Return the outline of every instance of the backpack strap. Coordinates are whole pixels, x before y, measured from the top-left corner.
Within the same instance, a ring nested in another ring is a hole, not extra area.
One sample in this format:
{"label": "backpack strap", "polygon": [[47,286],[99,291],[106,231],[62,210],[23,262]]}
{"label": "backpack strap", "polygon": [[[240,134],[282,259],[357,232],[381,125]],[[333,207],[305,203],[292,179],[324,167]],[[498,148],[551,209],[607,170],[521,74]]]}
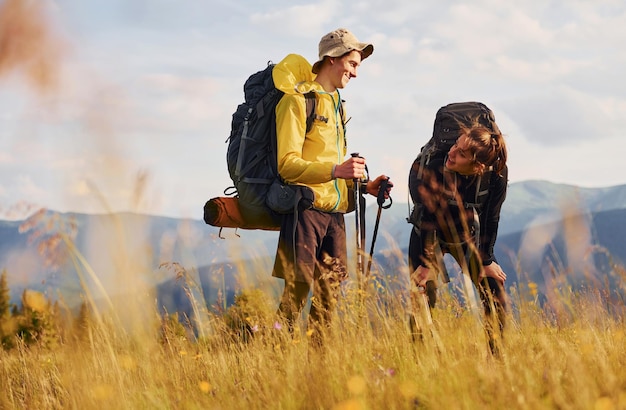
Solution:
{"label": "backpack strap", "polygon": [[328,118],[317,114],[315,111],[316,105],[316,94],[313,90],[309,92],[304,94],[306,105],[307,118],[306,119],[306,134],[312,129],[313,122],[317,119],[326,123],[328,122]]}
{"label": "backpack strap", "polygon": [[343,104],[346,101],[340,98],[339,99],[339,112],[341,121],[345,132],[345,126],[350,119],[346,120],[344,110]]}
{"label": "backpack strap", "polygon": [[[316,106],[316,94],[314,91],[310,91],[310,92],[303,94],[305,98],[306,104],[307,119],[306,120],[306,134],[312,129],[313,123],[316,119],[325,123],[328,123],[328,118],[321,115],[319,115],[315,112]],[[349,120],[345,120],[344,109],[343,104],[345,101],[340,99],[339,106],[339,110],[340,116],[344,130],[346,124]]]}
{"label": "backpack strap", "polygon": [[419,155],[420,161],[419,170],[418,168],[417,179],[422,180],[423,172],[426,166],[428,166],[431,160],[431,157],[437,153],[437,150],[435,145],[429,142],[421,148]]}
{"label": "backpack strap", "polygon": [[488,171],[482,175],[478,175],[478,180],[476,184],[476,189],[474,201],[473,203],[469,202],[464,203],[464,207],[469,209],[470,208],[480,209],[486,201],[482,199],[489,193],[489,189],[493,175],[492,167],[489,167]]}
{"label": "backpack strap", "polygon": [[[474,209],[479,210],[483,205],[485,201],[483,199],[489,192],[489,185],[490,187],[493,172],[489,171],[483,175],[477,175],[476,188],[473,200],[464,200],[460,205],[454,197],[454,192],[444,188],[444,193],[449,197],[447,201],[449,205],[467,209]],[[455,172],[454,178],[455,178],[454,182],[455,188],[457,185],[457,176]]]}

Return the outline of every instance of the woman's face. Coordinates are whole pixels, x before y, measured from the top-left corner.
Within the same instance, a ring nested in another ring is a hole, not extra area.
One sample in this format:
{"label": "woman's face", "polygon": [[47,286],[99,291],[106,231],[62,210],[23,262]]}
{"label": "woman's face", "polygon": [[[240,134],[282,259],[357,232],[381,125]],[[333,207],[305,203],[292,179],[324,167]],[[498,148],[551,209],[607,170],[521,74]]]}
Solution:
{"label": "woman's face", "polygon": [[470,175],[477,174],[480,166],[473,158],[473,154],[469,151],[468,138],[466,135],[461,135],[457,140],[456,144],[450,148],[445,166],[448,170],[456,172],[463,175]]}

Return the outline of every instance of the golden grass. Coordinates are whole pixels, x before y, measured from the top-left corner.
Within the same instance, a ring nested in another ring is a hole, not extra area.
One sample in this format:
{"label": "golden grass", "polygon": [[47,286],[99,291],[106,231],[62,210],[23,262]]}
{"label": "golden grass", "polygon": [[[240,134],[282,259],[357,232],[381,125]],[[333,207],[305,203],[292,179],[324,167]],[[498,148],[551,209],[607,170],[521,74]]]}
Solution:
{"label": "golden grass", "polygon": [[[411,336],[407,319],[411,310],[401,289],[408,273],[375,273],[366,291],[356,290],[355,279],[343,289],[329,336],[321,349],[310,344],[311,336],[303,324],[293,336],[276,322],[277,293],[253,289],[268,280],[268,266],[259,266],[241,274],[242,297],[236,306],[216,313],[207,310],[194,274],[175,262],[163,264],[185,283],[187,294],[193,302],[197,337],[187,332],[174,320],[162,320],[152,302],[142,297],[136,301],[108,301],[106,311],[94,311],[80,337],[67,330],[61,343],[43,346],[18,344],[14,349],[0,353],[0,409],[416,409],[626,409],[626,331],[623,300],[611,303],[597,288],[597,281],[590,281],[589,290],[574,291],[566,280],[553,281],[546,309],[538,304],[538,285],[530,282],[508,290],[512,304],[499,358],[490,354],[480,317],[462,305],[452,295],[442,289],[431,327],[423,323],[424,337],[416,342]],[[73,244],[73,225],[39,235],[40,244],[58,236],[57,247],[39,246],[46,256],[60,252],[72,260],[75,268],[101,292],[97,275]],[[127,279],[128,290],[145,291],[132,276],[147,269],[142,258],[117,250],[119,276]],[[626,278],[623,267],[612,265],[621,289]],[[34,217],[27,232],[50,224]],[[87,287],[83,285],[89,307],[96,309]],[[126,316],[138,318],[129,323]]]}
{"label": "golden grass", "polygon": [[570,317],[559,321],[541,311],[536,303],[514,294],[520,309],[510,320],[503,343],[502,357],[496,358],[489,354],[482,326],[475,316],[445,296],[433,313],[434,326],[428,329],[422,342],[414,342],[409,334],[404,303],[389,294],[383,308],[379,297],[372,293],[366,294],[364,307],[358,305],[356,293],[349,289],[342,298],[328,341],[321,349],[309,345],[309,334],[303,330],[293,337],[272,322],[273,303],[271,299],[256,302],[257,315],[243,314],[254,332],[247,342],[230,332],[221,316],[211,316],[206,337],[198,340],[174,334],[159,339],[157,319],[152,334],[137,337],[105,320],[92,323],[87,338],[80,342],[66,342],[53,349],[20,346],[8,352],[0,352],[1,408],[214,409],[498,409],[626,409],[626,333],[623,318],[608,314],[593,293],[569,295]]}

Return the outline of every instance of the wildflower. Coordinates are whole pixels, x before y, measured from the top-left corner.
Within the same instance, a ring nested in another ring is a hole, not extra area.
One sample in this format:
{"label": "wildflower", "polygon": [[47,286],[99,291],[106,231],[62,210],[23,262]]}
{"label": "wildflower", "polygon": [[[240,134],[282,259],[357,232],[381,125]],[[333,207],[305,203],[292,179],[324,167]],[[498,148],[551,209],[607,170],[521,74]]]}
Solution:
{"label": "wildflower", "polygon": [[365,409],[366,407],[362,402],[356,399],[349,399],[338,403],[334,406],[333,405],[333,410],[358,410]]}
{"label": "wildflower", "polygon": [[307,337],[311,337],[313,335],[314,331],[313,329],[309,329],[308,331],[307,329],[306,335]]}
{"label": "wildflower", "polygon": [[386,376],[391,377],[395,376],[396,372],[397,371],[393,368],[388,368],[386,369],[385,369],[384,373]]}
{"label": "wildflower", "polygon": [[118,358],[119,364],[123,369],[128,370],[134,370],[136,367],[136,361],[129,355],[120,355]]}
{"label": "wildflower", "polygon": [[114,393],[114,391],[113,387],[107,384],[100,384],[95,386],[94,386],[92,390],[93,397],[97,400],[106,400],[112,397]]}
{"label": "wildflower", "polygon": [[418,388],[417,384],[411,381],[404,381],[406,382],[402,383],[399,387],[401,395],[407,399],[414,399],[417,397],[418,393]]}
{"label": "wildflower", "polygon": [[348,380],[347,386],[349,391],[354,395],[359,395],[363,394],[366,388],[366,382],[364,378],[359,376],[354,376]]}
{"label": "wildflower", "polygon": [[211,385],[206,381],[200,381],[198,385],[199,388],[201,392],[205,393],[205,394],[210,392],[211,390]]}
{"label": "wildflower", "polygon": [[282,328],[282,327],[281,323],[277,322],[275,322],[273,326],[273,328],[277,330],[281,330]]}
{"label": "wildflower", "polygon": [[590,343],[586,343],[582,345],[580,349],[582,354],[585,356],[591,356],[596,351],[595,346],[595,345]]}
{"label": "wildflower", "polygon": [[255,325],[251,327],[251,331],[254,332],[258,332],[259,330],[259,326],[257,325]]}
{"label": "wildflower", "polygon": [[601,397],[595,402],[594,409],[597,410],[612,410],[616,408],[616,407],[612,399],[608,397],[604,396],[605,397]]}

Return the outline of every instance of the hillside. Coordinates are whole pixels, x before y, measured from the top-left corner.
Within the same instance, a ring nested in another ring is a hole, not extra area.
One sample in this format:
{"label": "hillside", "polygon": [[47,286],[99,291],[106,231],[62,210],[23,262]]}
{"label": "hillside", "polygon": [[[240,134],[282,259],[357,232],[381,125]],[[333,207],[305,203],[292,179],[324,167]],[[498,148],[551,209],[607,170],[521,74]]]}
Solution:
{"label": "hillside", "polygon": [[[110,215],[60,214],[50,211],[29,222],[32,229],[21,233],[20,227],[25,221],[0,221],[0,269],[7,270],[12,299],[16,304],[23,289],[28,288],[44,291],[54,298],[62,296],[69,305],[77,303],[81,291],[79,276],[87,277],[87,286],[101,287],[111,294],[124,293],[128,278],[120,277],[120,272],[136,272],[136,280],[158,287],[159,299],[181,303],[173,291],[180,286],[172,269],[162,267],[162,263],[175,263],[180,266],[199,283],[211,303],[218,299],[217,289],[221,289],[220,297],[230,299],[241,281],[266,282],[270,289],[280,284],[269,276],[277,238],[277,232],[222,230],[206,225],[200,220],[187,220],[127,213]],[[496,255],[514,283],[518,281],[518,272],[522,267],[528,276],[525,280],[541,281],[542,270],[549,260],[557,266],[579,266],[589,270],[588,257],[592,249],[604,249],[615,261],[626,262],[626,251],[620,240],[626,232],[626,185],[606,188],[582,188],[539,181],[527,181],[511,185],[502,213],[500,233],[496,247]],[[382,212],[375,250],[376,262],[396,273],[403,267],[411,227],[406,221],[409,206],[405,203],[395,203],[391,208]],[[58,254],[63,247],[56,247],[57,267],[46,263],[54,260],[42,244],[60,231],[72,236],[77,249],[87,262],[87,268],[74,260],[61,258]],[[367,235],[366,252],[370,250],[376,211],[375,205],[367,208]],[[594,269],[606,274],[608,259],[594,250]],[[345,217],[349,237],[353,237],[354,213]],[[245,279],[237,275],[241,270],[248,273]],[[94,271],[97,276],[89,277],[88,271]],[[246,268],[237,268],[242,262]]]}

